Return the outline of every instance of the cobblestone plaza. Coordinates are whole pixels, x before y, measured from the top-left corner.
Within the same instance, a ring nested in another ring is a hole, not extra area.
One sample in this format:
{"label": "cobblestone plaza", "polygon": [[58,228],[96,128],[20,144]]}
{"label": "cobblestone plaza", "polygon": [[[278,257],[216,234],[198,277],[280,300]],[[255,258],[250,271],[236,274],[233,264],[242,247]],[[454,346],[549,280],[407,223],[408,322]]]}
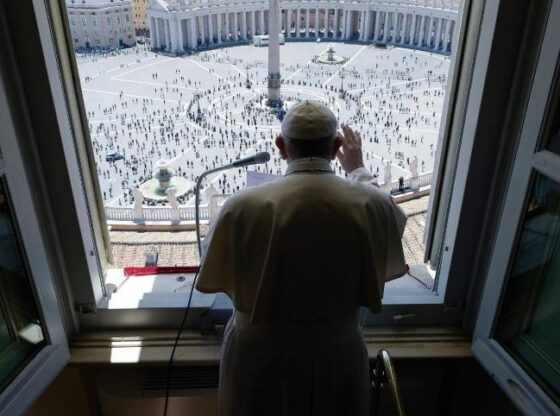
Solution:
{"label": "cobblestone plaza", "polygon": [[[152,175],[155,162],[162,158],[171,160],[173,169],[192,182],[203,171],[260,151],[269,151],[273,157],[268,164],[249,168],[280,175],[285,167],[274,148],[273,142],[281,124],[266,108],[267,49],[248,45],[217,49],[179,57],[156,54],[141,46],[101,55],[78,55],[77,59],[104,203],[108,206],[124,206],[133,204],[132,191]],[[296,101],[307,99],[320,100],[331,107],[341,122],[349,124],[363,133],[365,166],[378,175],[381,184],[384,180],[384,166],[390,161],[392,181],[411,176],[410,165],[417,156],[419,175],[429,173],[433,167],[449,65],[447,56],[404,48],[333,42],[298,42],[281,45],[282,98],[286,107]],[[219,193],[231,194],[245,187],[246,176],[242,168],[210,176],[208,180]],[[344,64],[332,65],[315,62],[317,58],[331,47],[346,60]],[[106,161],[106,155],[118,151],[125,159],[114,162]],[[187,194],[179,203],[193,204],[192,195]],[[335,163],[336,173],[344,175],[339,165]]]}

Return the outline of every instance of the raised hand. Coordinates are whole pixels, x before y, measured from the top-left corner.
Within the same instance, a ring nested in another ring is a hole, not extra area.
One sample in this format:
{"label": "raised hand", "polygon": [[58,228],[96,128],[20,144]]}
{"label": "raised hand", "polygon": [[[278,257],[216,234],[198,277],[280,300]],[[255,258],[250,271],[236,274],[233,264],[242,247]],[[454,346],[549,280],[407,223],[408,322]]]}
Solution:
{"label": "raised hand", "polygon": [[339,133],[338,137],[342,138],[342,144],[341,149],[337,152],[337,157],[346,173],[350,173],[356,169],[364,166],[363,162],[362,147],[362,139],[360,134],[358,131],[354,130],[344,123],[342,126],[342,133]]}

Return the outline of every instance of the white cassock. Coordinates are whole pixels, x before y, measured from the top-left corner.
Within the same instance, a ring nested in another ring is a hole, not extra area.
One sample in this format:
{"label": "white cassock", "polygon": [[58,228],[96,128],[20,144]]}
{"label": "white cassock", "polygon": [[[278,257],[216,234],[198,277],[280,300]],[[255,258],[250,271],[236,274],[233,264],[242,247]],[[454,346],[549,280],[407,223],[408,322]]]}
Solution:
{"label": "white cassock", "polygon": [[[219,415],[224,416],[367,415],[369,410],[368,357],[358,320],[360,306],[367,306],[374,312],[379,310],[385,282],[403,275],[406,271],[401,239],[407,217],[387,193],[374,186],[337,177],[331,170],[329,161],[319,158],[305,158],[290,163],[283,179],[243,190],[226,201],[203,244],[203,258],[196,288],[202,292],[225,292],[232,300],[235,310],[227,326],[223,341],[219,393]],[[372,176],[362,170],[350,175],[359,180],[370,180]]]}

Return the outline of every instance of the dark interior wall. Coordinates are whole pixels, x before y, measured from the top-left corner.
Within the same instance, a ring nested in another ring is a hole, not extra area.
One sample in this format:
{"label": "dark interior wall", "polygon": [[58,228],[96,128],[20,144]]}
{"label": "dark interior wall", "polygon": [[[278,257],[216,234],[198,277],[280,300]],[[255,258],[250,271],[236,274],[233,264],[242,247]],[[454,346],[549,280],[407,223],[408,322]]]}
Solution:
{"label": "dark interior wall", "polygon": [[[407,416],[498,416],[503,415],[514,416],[521,415],[500,389],[474,359],[436,359],[430,360],[404,359],[395,361],[395,368]],[[150,416],[157,416],[159,407],[163,410],[161,400],[145,397],[134,398],[124,391],[111,393],[105,388],[93,387],[95,383],[106,378],[108,368],[87,367],[67,367],[56,379],[26,415],[31,416],[51,416],[100,415],[101,411],[95,412],[89,409],[104,409],[111,413],[104,416],[133,414],[140,415],[142,409],[149,410]],[[215,414],[208,407],[207,400],[215,401],[215,392],[206,392],[197,395],[173,399],[174,404],[172,415]],[[381,415],[391,416],[396,414],[392,405],[389,390],[382,393]],[[115,375],[119,373],[118,368],[114,367],[109,370]],[[120,385],[117,380],[110,384]],[[120,409],[114,412],[107,409]],[[123,369],[123,374],[129,371]]]}

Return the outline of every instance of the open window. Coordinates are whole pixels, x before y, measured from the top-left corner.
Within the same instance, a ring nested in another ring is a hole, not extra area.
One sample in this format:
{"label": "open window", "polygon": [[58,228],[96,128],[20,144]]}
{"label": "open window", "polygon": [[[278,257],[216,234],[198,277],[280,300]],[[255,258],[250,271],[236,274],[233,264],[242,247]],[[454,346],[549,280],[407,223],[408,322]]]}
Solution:
{"label": "open window", "polygon": [[493,376],[512,400],[526,414],[552,415],[560,412],[560,331],[560,310],[558,300],[560,296],[560,42],[560,25],[560,1],[551,1],[548,13],[533,84],[523,121],[523,125],[506,196],[507,215],[502,215],[474,336],[473,353]]}
{"label": "open window", "polygon": [[[0,66],[2,78],[0,82],[0,124],[2,128],[0,144],[0,414],[12,415],[23,413],[44,388],[51,382],[68,361],[69,355],[67,343],[54,286],[50,259],[47,255],[45,231],[40,224],[38,213],[42,206],[33,190],[28,173],[28,163],[22,155],[23,136],[29,133],[19,117],[18,83],[7,84],[9,79],[14,80],[11,73],[10,60],[6,59]],[[2,56],[8,58],[3,47]]]}
{"label": "open window", "polygon": [[[59,205],[56,211],[75,210],[86,254],[88,273],[75,273],[71,279],[83,323],[95,325],[178,325],[176,314],[164,311],[185,305],[191,277],[185,273],[137,278],[124,276],[123,266],[139,266],[156,261],[159,266],[184,266],[198,263],[192,230],[193,208],[189,185],[204,170],[256,151],[273,151],[274,130],[259,122],[268,116],[256,112],[248,98],[262,94],[266,72],[266,50],[252,45],[229,47],[225,42],[240,43],[239,33],[230,33],[234,23],[248,31],[248,40],[266,29],[266,14],[225,14],[176,22],[165,20],[166,13],[187,13],[180,9],[166,10],[159,1],[148,8],[148,20],[153,35],[128,48],[108,36],[92,43],[89,24],[114,34],[117,14],[124,23],[129,10],[118,3],[109,6],[106,19],[89,20],[81,5],[52,1],[36,6],[43,51],[46,59],[68,172],[75,207]],[[312,87],[339,109],[338,113],[366,131],[366,165],[409,210],[409,230],[405,246],[411,274],[386,285],[383,313],[370,317],[369,323],[386,323],[419,323],[459,322],[466,291],[461,292],[462,301],[446,299],[450,288],[469,286],[465,276],[456,277],[450,272],[460,221],[458,207],[464,202],[465,178],[472,153],[472,142],[463,140],[465,117],[480,110],[470,102],[473,63],[480,46],[492,40],[492,31],[481,32],[482,3],[450,1],[433,10],[412,5],[407,9],[395,7],[372,9],[371,13],[315,10],[300,11],[301,31],[288,36],[315,37],[316,26],[326,37],[305,43],[285,42],[284,87],[290,100],[318,97],[316,92],[304,92]],[[202,214],[210,219],[226,197],[246,185],[245,171],[234,170],[210,177]],[[159,158],[170,159],[176,177],[187,180],[176,185],[176,205],[164,202],[168,195],[149,188]],[[194,309],[227,304],[218,296],[196,295]],[[340,65],[322,64],[317,59],[329,59],[329,54],[343,56]],[[269,165],[257,173],[281,173],[282,165]],[[156,222],[161,224],[157,242],[147,230]],[[226,88],[235,88],[235,94],[222,94]],[[383,171],[389,161],[391,175]],[[408,154],[397,149],[407,145]],[[344,105],[355,111],[344,112]]]}

